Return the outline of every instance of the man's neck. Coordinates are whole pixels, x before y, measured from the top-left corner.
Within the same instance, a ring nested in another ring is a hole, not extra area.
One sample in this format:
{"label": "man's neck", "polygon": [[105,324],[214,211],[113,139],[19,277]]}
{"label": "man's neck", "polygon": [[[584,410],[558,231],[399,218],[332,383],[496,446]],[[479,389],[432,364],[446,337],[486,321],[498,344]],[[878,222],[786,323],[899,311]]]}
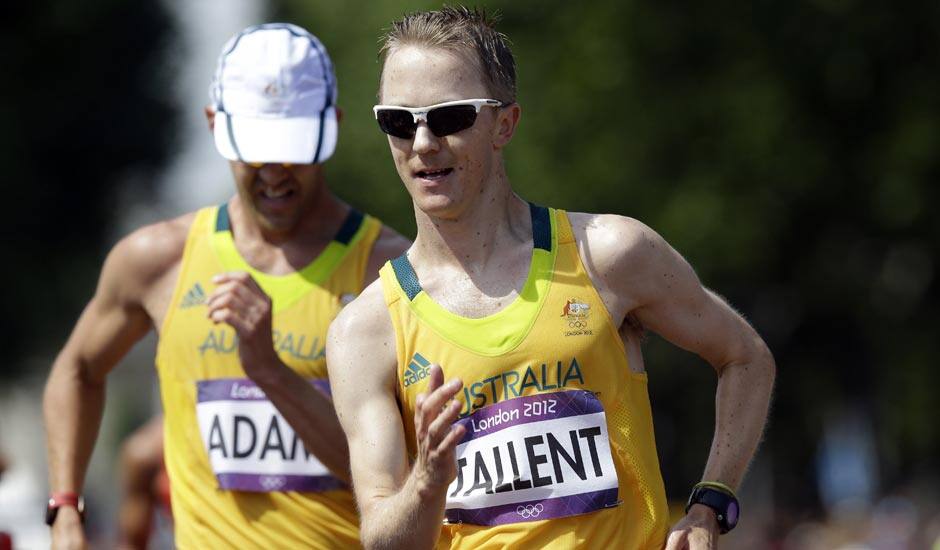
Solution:
{"label": "man's neck", "polygon": [[317,257],[332,239],[350,211],[350,207],[332,194],[326,187],[322,186],[316,198],[292,227],[279,230],[266,227],[249,208],[245,207],[240,197],[236,196],[229,203],[230,216],[233,235],[237,249],[249,264],[261,271],[272,274],[284,274],[302,269]]}
{"label": "man's neck", "polygon": [[531,240],[531,222],[528,203],[513,193],[506,180],[489,187],[454,217],[442,218],[432,216],[416,208],[417,235],[412,251],[415,260],[430,268],[439,267],[454,267],[458,265],[469,274],[485,270],[494,258],[498,260],[501,251],[510,250],[512,245]]}

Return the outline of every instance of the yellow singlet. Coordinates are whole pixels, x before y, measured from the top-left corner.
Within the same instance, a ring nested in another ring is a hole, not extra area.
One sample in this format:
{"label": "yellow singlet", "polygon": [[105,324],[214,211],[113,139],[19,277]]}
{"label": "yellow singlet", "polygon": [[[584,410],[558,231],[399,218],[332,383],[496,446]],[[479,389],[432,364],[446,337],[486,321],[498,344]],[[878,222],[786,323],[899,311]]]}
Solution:
{"label": "yellow singlet", "polygon": [[416,395],[425,390],[429,363],[441,364],[446,378],[460,377],[465,384],[458,398],[464,405],[459,421],[468,429],[457,449],[458,475],[449,488],[439,548],[662,548],[667,530],[668,512],[655,446],[646,375],[630,371],[620,336],[581,262],[566,213],[533,205],[531,209],[534,247],[529,275],[519,297],[501,312],[479,319],[463,318],[444,309],[424,292],[406,255],[384,265],[380,278],[397,337],[398,391],[409,453],[416,453],[413,418]]}
{"label": "yellow singlet", "polygon": [[382,224],[353,210],[333,240],[313,262],[301,270],[284,276],[271,276],[251,268],[237,252],[230,229],[227,205],[199,210],[188,236],[178,280],[159,338],[156,361],[165,413],[165,461],[170,480],[176,544],[180,549],[231,549],[346,548],[359,546],[358,519],[352,494],[307,451],[287,422],[244,373],[239,361],[235,331],[226,324],[214,325],[206,316],[205,300],[214,288],[210,278],[219,273],[240,270],[249,272],[273,301],[273,343],[281,359],[322,391],[328,391],[324,346],[328,325],[343,306],[361,291],[368,258]]}

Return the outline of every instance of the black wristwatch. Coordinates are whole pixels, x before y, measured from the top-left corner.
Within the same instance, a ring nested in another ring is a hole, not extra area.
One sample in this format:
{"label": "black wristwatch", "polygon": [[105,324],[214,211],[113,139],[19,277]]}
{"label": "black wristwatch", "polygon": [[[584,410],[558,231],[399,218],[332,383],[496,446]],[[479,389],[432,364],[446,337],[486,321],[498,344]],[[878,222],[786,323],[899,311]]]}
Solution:
{"label": "black wristwatch", "polygon": [[712,508],[715,512],[721,535],[727,533],[737,525],[740,515],[740,505],[732,490],[725,485],[717,482],[701,482],[694,486],[685,509],[687,514],[693,504],[701,504]]}

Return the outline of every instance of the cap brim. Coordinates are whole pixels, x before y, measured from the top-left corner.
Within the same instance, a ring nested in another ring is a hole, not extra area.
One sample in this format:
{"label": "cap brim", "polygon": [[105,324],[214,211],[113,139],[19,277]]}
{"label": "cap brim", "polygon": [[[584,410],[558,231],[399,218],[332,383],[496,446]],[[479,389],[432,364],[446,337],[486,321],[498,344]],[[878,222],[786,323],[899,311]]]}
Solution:
{"label": "cap brim", "polygon": [[[216,113],[214,123],[214,140],[218,151],[226,159],[247,162],[270,162],[304,164],[326,161],[335,151],[338,132],[335,107],[328,107],[322,119],[313,117],[269,118],[257,118],[237,115],[233,116],[221,111]],[[321,133],[321,119],[323,126]]]}

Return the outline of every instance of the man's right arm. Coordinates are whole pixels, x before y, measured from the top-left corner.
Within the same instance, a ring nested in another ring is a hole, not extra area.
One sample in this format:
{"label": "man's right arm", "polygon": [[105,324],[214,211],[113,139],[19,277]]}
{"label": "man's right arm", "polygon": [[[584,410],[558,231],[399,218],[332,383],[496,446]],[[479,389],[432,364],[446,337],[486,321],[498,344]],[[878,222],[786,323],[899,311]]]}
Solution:
{"label": "man's right arm", "polygon": [[[145,303],[170,270],[176,265],[182,253],[185,234],[179,239],[179,219],[141,229],[119,242],[110,253],[104,264],[94,296],[83,311],[67,342],[56,358],[46,385],[43,406],[47,439],[50,488],[52,492],[81,492],[87,467],[98,432],[104,405],[106,375],[138,340],[154,325]],[[77,511],[71,507],[61,507],[53,527],[53,544],[58,547],[82,547],[81,528]]]}
{"label": "man's right arm", "polygon": [[401,414],[396,399],[396,339],[382,295],[381,283],[377,280],[332,323],[327,342],[327,361],[334,403],[349,444],[351,473],[361,516],[361,537],[364,548],[407,548],[414,550],[433,547],[440,535],[447,487],[456,475],[455,449],[464,429],[451,426],[459,413],[459,403],[451,400],[461,387],[459,379],[444,384],[440,368],[433,368],[427,393],[419,396],[415,420],[419,452],[410,466]]}

